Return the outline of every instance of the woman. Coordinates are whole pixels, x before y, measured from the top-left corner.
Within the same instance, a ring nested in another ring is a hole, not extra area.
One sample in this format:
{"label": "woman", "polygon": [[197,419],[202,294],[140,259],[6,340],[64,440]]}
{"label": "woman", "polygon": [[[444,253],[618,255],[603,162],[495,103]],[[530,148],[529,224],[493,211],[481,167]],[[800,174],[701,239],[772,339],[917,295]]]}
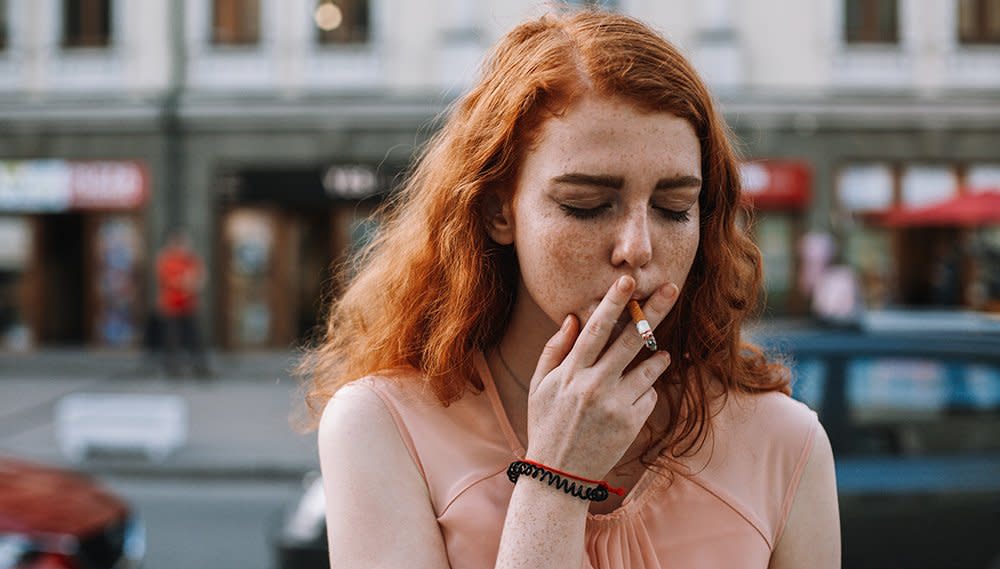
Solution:
{"label": "woman", "polygon": [[[326,340],[303,364],[312,376],[310,403],[318,414],[331,566],[352,568],[623,567],[839,567],[838,519],[831,447],[814,414],[788,397],[788,373],[740,341],[740,326],[759,296],[761,256],[737,226],[740,191],[736,161],[709,95],[689,63],[661,37],[633,19],[599,12],[546,16],[518,26],[499,43],[477,85],[459,102],[443,128],[429,144],[346,290],[330,310]],[[625,309],[632,298],[642,305],[659,350],[648,350]]]}

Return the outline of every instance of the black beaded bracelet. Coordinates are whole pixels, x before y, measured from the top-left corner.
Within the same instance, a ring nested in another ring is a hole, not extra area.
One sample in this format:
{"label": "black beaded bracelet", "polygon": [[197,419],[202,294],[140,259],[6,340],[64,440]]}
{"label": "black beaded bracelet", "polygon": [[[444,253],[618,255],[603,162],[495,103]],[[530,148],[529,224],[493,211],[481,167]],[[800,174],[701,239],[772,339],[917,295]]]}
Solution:
{"label": "black beaded bracelet", "polygon": [[566,493],[584,500],[598,502],[606,500],[609,494],[607,488],[603,485],[588,487],[574,480],[569,479],[539,465],[523,461],[513,461],[507,469],[507,476],[512,483],[516,483],[521,475],[526,475],[532,478],[537,479]]}

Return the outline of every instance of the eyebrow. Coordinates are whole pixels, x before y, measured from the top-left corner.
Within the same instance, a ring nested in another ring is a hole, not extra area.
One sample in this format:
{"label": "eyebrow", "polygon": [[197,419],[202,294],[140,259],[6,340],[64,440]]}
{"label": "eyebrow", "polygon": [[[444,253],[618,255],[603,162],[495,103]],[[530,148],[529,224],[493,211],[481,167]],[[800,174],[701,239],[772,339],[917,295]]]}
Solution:
{"label": "eyebrow", "polygon": [[[551,180],[554,182],[585,186],[590,186],[620,190],[624,185],[624,178],[619,176],[585,174],[581,173],[568,173],[557,176]],[[656,190],[683,188],[701,188],[702,180],[695,176],[683,175],[674,177],[662,178],[655,185]]]}

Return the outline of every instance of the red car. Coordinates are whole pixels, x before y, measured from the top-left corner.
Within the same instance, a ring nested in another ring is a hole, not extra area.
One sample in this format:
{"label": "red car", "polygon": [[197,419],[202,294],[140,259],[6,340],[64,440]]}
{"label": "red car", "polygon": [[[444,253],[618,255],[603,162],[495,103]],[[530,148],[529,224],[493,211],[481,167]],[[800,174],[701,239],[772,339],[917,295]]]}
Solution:
{"label": "red car", "polygon": [[145,551],[144,528],[124,501],[110,493],[82,474],[0,456],[0,569],[133,569],[139,567]]}

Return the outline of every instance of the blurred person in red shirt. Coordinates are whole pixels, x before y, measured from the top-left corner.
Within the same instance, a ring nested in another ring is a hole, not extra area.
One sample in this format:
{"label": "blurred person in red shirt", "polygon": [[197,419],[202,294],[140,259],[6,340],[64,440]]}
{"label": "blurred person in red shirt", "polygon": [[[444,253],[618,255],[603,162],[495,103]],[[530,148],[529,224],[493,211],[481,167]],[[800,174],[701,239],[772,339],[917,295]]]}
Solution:
{"label": "blurred person in red shirt", "polygon": [[198,297],[204,282],[204,268],[201,260],[191,247],[189,238],[183,230],[176,229],[170,233],[156,260],[156,274],[158,289],[158,307],[162,325],[164,356],[164,367],[169,375],[180,375],[180,349],[185,350],[190,359],[192,369],[196,375],[206,377],[210,374],[205,353],[201,342],[197,321]]}

